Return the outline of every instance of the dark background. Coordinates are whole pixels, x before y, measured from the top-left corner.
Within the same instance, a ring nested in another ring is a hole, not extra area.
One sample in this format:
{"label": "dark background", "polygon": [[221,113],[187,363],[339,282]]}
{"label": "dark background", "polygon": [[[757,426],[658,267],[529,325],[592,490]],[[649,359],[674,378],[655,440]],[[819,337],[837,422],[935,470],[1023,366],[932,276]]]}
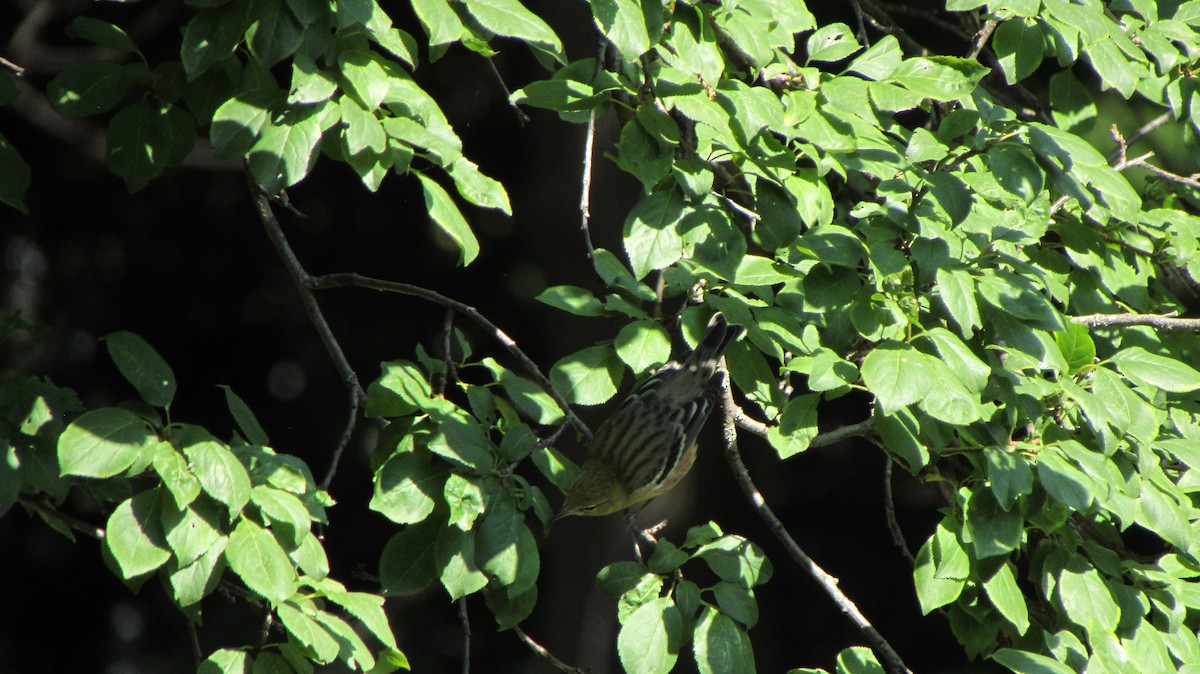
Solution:
{"label": "dark background", "polygon": [[[146,338],[173,367],[180,385],[170,416],[228,437],[234,427],[217,384],[229,384],[254,409],[278,451],[302,456],[320,478],[344,425],[347,395],[255,215],[238,165],[212,162],[200,147],[190,160],[132,196],[101,160],[104,118],[65,122],[44,109],[44,85],[66,65],[98,53],[66,38],[61,29],[80,12],[124,26],[153,61],[178,49],[177,16],[188,11],[180,2],[98,6],[85,2],[39,2],[26,1],[0,5],[0,55],[28,68],[19,102],[0,110],[0,130],[33,167],[28,216],[0,207],[4,308],[52,328],[45,340],[0,345],[4,370],[44,376],[76,391],[89,409],[135,397],[110,362],[99,337],[128,329]],[[389,176],[377,194],[366,191],[348,168],[325,160],[289,195],[304,218],[277,211],[297,255],[310,273],[349,271],[428,287],[477,307],[510,335],[546,371],[561,356],[618,333],[620,321],[569,316],[532,299],[549,284],[602,289],[585,258],[578,211],[584,128],[535,109],[522,127],[481,57],[456,47],[433,65],[423,56],[416,78],[437,98],[464,142],[466,155],[508,188],[515,216],[463,206],[481,244],[481,255],[469,268],[456,268],[457,250],[428,223],[416,179]],[[172,672],[192,667],[185,622],[154,581],[135,595],[102,565],[96,540],[67,541],[17,507],[0,520],[0,576],[6,584],[0,617],[0,672]],[[921,616],[912,587],[911,568],[887,534],[883,500],[883,456],[870,445],[849,443],[810,451],[781,463],[769,447],[743,434],[743,455],[763,493],[803,548],[830,572],[916,672],[984,670],[967,662],[941,615]],[[837,651],[866,642],[839,610],[789,558],[750,508],[722,459],[717,424],[710,423],[696,468],[680,486],[642,512],[642,523],[670,518],[664,536],[679,543],[688,527],[711,520],[764,546],[776,573],[757,593],[762,619],[750,634],[762,673],[809,665],[833,668]],[[561,659],[596,673],[617,671],[615,603],[594,590],[593,577],[606,563],[631,558],[631,542],[617,516],[565,521],[543,542],[539,604],[524,629]],[[318,294],[327,319],[364,385],[378,375],[379,361],[412,357],[418,343],[434,349],[441,339],[442,309],[412,298],[345,288]],[[375,572],[382,547],[398,527],[369,509],[371,426],[361,423],[330,492],[336,500],[324,538],[334,577],[357,589],[374,590],[353,571]],[[436,586],[420,595],[387,601],[396,636],[418,672],[461,672],[462,632],[455,607]],[[620,228],[641,187],[603,156],[619,129],[611,114],[598,123],[591,211],[594,243],[620,253]],[[473,669],[482,672],[552,672],[511,633],[500,633],[479,595],[468,599]],[[246,608],[215,595],[204,601],[203,650],[254,642],[260,623]],[[896,472],[896,513],[914,554],[940,517],[933,489]],[[591,21],[584,3],[529,3],[558,31],[573,59],[594,51]],[[500,40],[496,65],[512,90],[544,74],[522,46]],[[822,431],[866,418],[866,400],[848,397],[822,405]],[[500,345],[462,318],[458,321],[477,351],[514,366]],[[62,509],[100,526],[108,515],[86,497],[74,495]],[[811,3],[820,21],[848,20],[841,3]],[[556,506],[562,497],[527,466],[522,473],[541,485]],[[580,460],[585,449],[565,435],[558,448]],[[395,18],[414,35],[423,35],[410,15]],[[594,428],[605,411],[579,410]],[[703,585],[705,570],[693,563],[684,569]],[[678,670],[695,669],[686,651]]]}

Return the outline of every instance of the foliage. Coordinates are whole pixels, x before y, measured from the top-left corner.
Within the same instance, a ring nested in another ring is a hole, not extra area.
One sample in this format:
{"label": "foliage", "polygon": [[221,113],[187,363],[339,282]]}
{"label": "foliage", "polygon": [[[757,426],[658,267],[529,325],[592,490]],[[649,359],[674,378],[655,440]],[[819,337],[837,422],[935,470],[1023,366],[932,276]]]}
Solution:
{"label": "foliage", "polygon": [[[712,3],[593,0],[589,6],[608,43],[607,58],[568,59],[555,30],[515,0],[412,2],[433,59],[457,44],[488,57],[498,36],[527,44],[552,73],[513,92],[513,103],[554,111],[571,123],[612,111],[622,123],[612,159],[645,189],[624,223],[624,255],[598,248],[592,260],[603,291],[555,285],[538,299],[580,317],[627,316],[621,336],[561,358],[548,379],[574,405],[604,404],[618,392],[628,368],[635,377],[667,360],[672,322],[655,309],[702,294],[702,304],[679,311],[681,329],[693,338],[713,308],[749,331],[727,358],[743,409],[763,423],[780,459],[796,461],[816,435],[818,403],[863,390],[872,397],[873,438],[883,452],[944,495],[943,518],[915,555],[914,586],[924,612],[943,611],[966,653],[1021,672],[1163,671],[1200,666],[1196,492],[1200,452],[1200,346],[1195,331],[1090,315],[1185,313],[1200,261],[1195,181],[1127,155],[1123,132],[1111,160],[1097,147],[1111,119],[1100,110],[1125,105],[1168,114],[1192,161],[1200,156],[1198,94],[1192,67],[1200,52],[1200,3],[948,0],[946,12],[980,28],[970,57],[919,52],[908,34],[871,36],[839,22],[819,24],[801,0]],[[103,537],[114,572],[135,587],[157,574],[189,617],[230,570],[248,598],[279,617],[288,639],[254,651],[219,650],[204,662],[205,671],[245,670],[249,658],[298,669],[337,658],[363,669],[405,666],[375,595],[352,593],[326,575],[321,546],[310,530],[330,504],[302,462],[268,448],[265,432],[230,391],[230,408],[242,432],[227,443],[201,428],[169,420],[175,382],[166,365],[139,338],[121,332],[109,337],[110,353],[144,404],[82,411],[71,393],[36,379],[4,379],[6,454],[0,465],[0,513],[19,499],[69,536],[61,521],[36,508],[60,505],[73,483],[113,506]],[[320,156],[349,165],[373,191],[388,173],[417,175],[429,216],[457,244],[465,266],[480,248],[446,181],[469,204],[510,212],[504,188],[477,170],[436,102],[413,78],[421,46],[374,0],[331,3],[273,0],[193,1],[176,58],[151,63],[118,26],[83,16],[71,24],[70,35],[130,55],[122,63],[89,60],[62,71],[46,91],[62,116],[107,115],[108,165],[134,192],[185,157],[204,133],[217,157],[241,157],[260,188],[273,195],[304,180]],[[482,593],[502,629],[518,626],[536,607],[540,560],[531,521],[549,522],[554,502],[526,476],[530,465],[561,491],[569,486],[577,467],[542,438],[565,414],[537,381],[468,350],[454,366],[484,373],[485,383],[458,382],[437,358],[389,361],[368,392],[366,412],[390,421],[373,454],[374,508],[400,526],[379,563],[383,595],[400,596],[440,583],[452,600]],[[772,569],[754,544],[709,524],[677,546],[663,539],[645,565],[627,561],[603,569],[597,584],[618,600],[618,652],[627,672],[668,672],[688,642],[700,671],[754,671],[748,633],[758,619],[754,591]],[[21,210],[29,168],[0,136],[0,199]],[[870,651],[849,648],[836,663],[838,672],[880,671]],[[719,578],[704,589],[676,572],[698,558]],[[378,661],[341,615],[361,621],[386,649]],[[0,104],[10,100],[11,76],[0,75]]]}

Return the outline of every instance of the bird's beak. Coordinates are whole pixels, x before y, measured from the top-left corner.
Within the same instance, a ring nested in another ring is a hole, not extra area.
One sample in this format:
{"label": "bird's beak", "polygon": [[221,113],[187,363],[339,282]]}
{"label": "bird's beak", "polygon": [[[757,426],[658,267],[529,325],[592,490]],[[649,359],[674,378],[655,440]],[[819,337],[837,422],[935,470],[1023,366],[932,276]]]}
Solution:
{"label": "bird's beak", "polygon": [[571,515],[566,506],[564,505],[562,509],[558,512],[546,526],[543,533],[548,536],[550,534],[551,530],[555,523],[564,518]]}

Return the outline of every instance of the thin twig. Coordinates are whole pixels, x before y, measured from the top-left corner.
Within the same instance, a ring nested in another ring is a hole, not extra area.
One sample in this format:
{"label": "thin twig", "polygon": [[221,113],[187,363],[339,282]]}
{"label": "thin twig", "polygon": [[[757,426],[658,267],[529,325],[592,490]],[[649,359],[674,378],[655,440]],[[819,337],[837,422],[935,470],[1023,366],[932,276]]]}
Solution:
{"label": "thin twig", "polygon": [[36,511],[44,517],[56,520],[71,529],[95,539],[103,539],[105,535],[105,530],[82,520],[53,508],[32,497],[24,496],[18,496],[18,502],[27,507]]}
{"label": "thin twig", "polygon": [[519,126],[525,126],[530,120],[529,116],[512,100],[511,93],[503,79],[492,58],[485,58],[485,59],[495,79],[502,90],[506,100],[516,116]]}
{"label": "thin twig", "polygon": [[443,327],[443,371],[437,374],[431,387],[434,396],[443,396],[446,386],[457,377],[451,352],[452,346],[451,340],[453,331],[453,320],[456,313],[451,309],[447,309],[444,320]]}
{"label": "thin twig", "polygon": [[417,297],[453,310],[469,318],[486,329],[519,361],[526,371],[543,390],[553,398],[577,432],[590,444],[592,437],[590,429],[574,413],[567,402],[535,363],[520,349],[512,338],[473,307],[447,297],[429,289],[409,284],[367,277],[354,273],[333,273],[309,278],[309,287],[313,289],[324,289],[348,287],[356,287]]}
{"label": "thin twig", "polygon": [[1147,326],[1160,330],[1180,330],[1193,331],[1200,330],[1200,318],[1178,318],[1173,313],[1160,315],[1148,314],[1095,314],[1069,317],[1070,322],[1086,325],[1090,327],[1141,326]]}
{"label": "thin twig", "polygon": [[725,455],[735,478],[755,510],[794,560],[816,581],[844,614],[854,623],[873,649],[882,659],[889,674],[912,674],[895,650],[871,624],[852,601],[839,588],[839,581],[821,568],[802,550],[770,507],[754,483],[740,456],[735,420],[736,412],[730,388],[726,383],[724,387],[724,414]]}
{"label": "thin twig", "polygon": [[1116,124],[1112,124],[1111,135],[1117,143],[1117,147],[1114,152],[1117,160],[1113,167],[1116,171],[1122,171],[1129,168],[1142,168],[1170,181],[1196,188],[1200,188],[1200,174],[1193,174],[1189,176],[1184,176],[1165,170],[1146,161],[1155,156],[1153,152],[1147,152],[1130,160],[1127,156],[1128,142],[1123,138]]}
{"label": "thin twig", "polygon": [[185,618],[188,635],[192,650],[193,658],[196,669],[203,662],[204,658],[200,643],[196,626],[190,619]]}
{"label": "thin twig", "polygon": [[351,414],[331,458],[330,465],[322,482],[322,489],[327,490],[337,470],[340,461],[353,433],[358,417],[358,406],[366,401],[366,394],[323,314],[312,290],[313,277],[304,269],[291,247],[274,213],[269,199],[255,183],[247,171],[247,183],[260,220],[268,237],[296,287],[307,315],[317,332],[351,397]]}
{"label": "thin twig", "polygon": [[818,434],[810,443],[810,448],[818,448],[828,446],[855,437],[864,437],[875,433],[874,419],[869,418],[863,421],[843,426],[833,430]]}
{"label": "thin twig", "polygon": [[982,51],[986,43],[998,26],[998,21],[995,19],[988,19],[974,37],[971,47],[967,54],[966,58],[971,59],[977,58]]}
{"label": "thin twig", "polygon": [[728,206],[736,212],[746,218],[755,222],[760,222],[762,219],[760,215],[739,204],[734,200],[723,194],[716,195]]}
{"label": "thin twig", "polygon": [[[1147,135],[1170,120],[1172,113],[1168,111],[1161,114],[1146,123],[1123,141],[1124,144],[1131,145],[1139,141]],[[1119,140],[1119,146],[1109,153],[1107,159],[1111,164],[1117,161],[1120,155],[1123,150],[1121,146],[1122,142]]]}
{"label": "thin twig", "polygon": [[[580,205],[581,221],[580,227],[583,237],[589,261],[594,258],[594,247],[590,234],[590,192],[593,173],[593,163],[596,117],[596,107],[589,111],[588,123],[586,128],[581,187]],[[593,76],[594,80],[603,69],[608,41],[602,37],[598,41],[598,49]]]}
{"label": "thin twig", "polygon": [[463,639],[462,674],[470,674],[470,669],[471,638],[472,634],[467,608],[466,598],[462,596],[458,601],[458,615],[463,631]]}
{"label": "thin twig", "polygon": [[915,566],[915,560],[909,549],[896,516],[892,484],[892,477],[894,462],[888,455],[885,460],[884,482],[885,512],[888,529],[894,543],[911,565]]}
{"label": "thin twig", "polygon": [[569,674],[588,674],[588,670],[579,668],[565,663],[560,660],[545,648],[530,637],[518,626],[513,626],[513,630],[517,635],[535,654],[544,659],[553,667],[561,672],[565,672]]}
{"label": "thin twig", "polygon": [[12,72],[14,76],[19,78],[25,76],[26,69],[23,67],[7,59],[0,57],[0,66]]}

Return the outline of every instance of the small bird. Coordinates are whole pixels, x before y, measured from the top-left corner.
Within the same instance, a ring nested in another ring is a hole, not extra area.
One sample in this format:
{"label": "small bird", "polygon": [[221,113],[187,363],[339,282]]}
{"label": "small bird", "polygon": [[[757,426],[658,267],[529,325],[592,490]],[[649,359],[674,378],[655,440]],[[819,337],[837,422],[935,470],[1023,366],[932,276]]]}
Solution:
{"label": "small bird", "polygon": [[743,331],[742,326],[730,326],[721,313],[715,313],[695,350],[684,357],[666,364],[633,391],[612,416],[603,423],[595,435],[579,477],[568,492],[565,504],[554,520],[570,515],[604,516],[649,500],[671,489],[687,474],[695,460],[697,435],[715,404],[721,389],[722,376],[717,368],[725,350]]}

